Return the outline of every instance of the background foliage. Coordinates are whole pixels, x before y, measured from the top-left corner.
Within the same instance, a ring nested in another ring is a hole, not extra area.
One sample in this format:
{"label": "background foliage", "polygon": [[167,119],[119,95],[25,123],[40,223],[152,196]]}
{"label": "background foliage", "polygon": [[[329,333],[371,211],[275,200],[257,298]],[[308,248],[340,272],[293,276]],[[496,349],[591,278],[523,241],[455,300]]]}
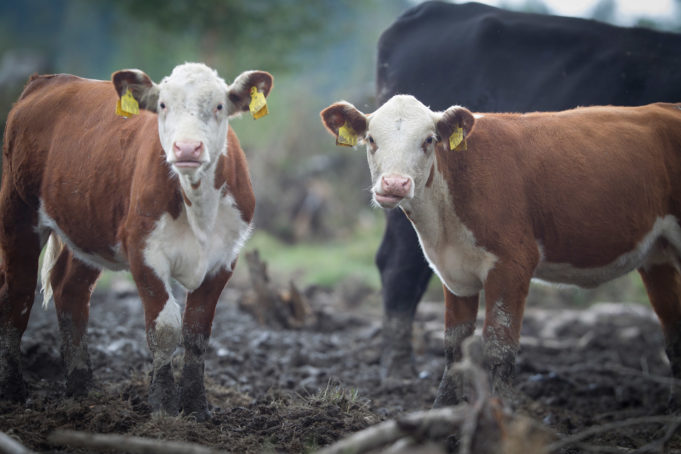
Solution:
{"label": "background foliage", "polygon": [[[378,275],[372,263],[384,224],[382,212],[369,208],[369,179],[363,152],[336,147],[319,122],[319,111],[335,100],[346,99],[366,111],[374,110],[374,74],[376,42],[381,32],[413,2],[406,0],[278,0],[5,0],[0,3],[0,120],[3,124],[7,113],[31,73],[70,73],[91,78],[108,79],[111,73],[122,68],[141,68],[157,82],[177,65],[186,61],[202,61],[215,68],[228,82],[245,69],[269,70],[275,77],[275,88],[269,100],[270,115],[256,122],[246,117],[232,121],[247,154],[258,201],[256,216],[257,233],[250,247],[260,246],[265,259],[270,258],[284,275],[294,275],[305,283],[331,285],[343,279],[361,280],[371,287],[378,288]],[[592,14],[605,21],[613,18],[613,0],[600,0]],[[522,9],[534,12],[549,12],[540,0],[527,0]],[[440,298],[439,283],[434,282],[432,297]],[[639,299],[640,287],[633,285],[634,298]],[[578,292],[572,299],[589,299]]]}

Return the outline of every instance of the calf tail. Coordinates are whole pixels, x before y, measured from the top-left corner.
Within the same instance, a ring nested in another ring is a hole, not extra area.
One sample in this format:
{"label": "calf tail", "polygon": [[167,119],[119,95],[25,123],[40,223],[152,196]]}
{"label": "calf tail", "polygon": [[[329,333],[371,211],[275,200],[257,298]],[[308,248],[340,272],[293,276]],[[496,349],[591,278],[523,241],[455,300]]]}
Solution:
{"label": "calf tail", "polygon": [[56,263],[64,245],[57,235],[51,233],[48,239],[46,246],[40,273],[41,284],[43,296],[43,306],[46,310],[53,295],[53,290],[51,284],[51,272]]}

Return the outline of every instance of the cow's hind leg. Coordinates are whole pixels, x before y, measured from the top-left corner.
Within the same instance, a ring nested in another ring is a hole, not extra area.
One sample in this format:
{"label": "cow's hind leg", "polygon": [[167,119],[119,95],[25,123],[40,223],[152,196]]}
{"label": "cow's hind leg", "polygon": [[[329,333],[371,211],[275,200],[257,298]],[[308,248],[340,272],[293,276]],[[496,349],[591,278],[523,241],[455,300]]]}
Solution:
{"label": "cow's hind leg", "polygon": [[[661,323],[666,342],[666,353],[669,359],[674,378],[681,380],[681,273],[671,264],[661,264],[638,269],[645,285],[651,303]],[[676,386],[674,392],[674,402],[681,408],[681,386]]]}
{"label": "cow's hind leg", "polygon": [[68,249],[63,248],[51,273],[51,282],[62,340],[61,351],[66,370],[66,395],[81,395],[87,393],[92,381],[92,371],[87,346],[86,332],[89,315],[89,309],[90,297],[96,281],[100,274],[100,270],[89,266],[74,257]]}
{"label": "cow's hind leg", "polygon": [[209,418],[204,381],[204,357],[211,331],[216,306],[223,289],[233,272],[223,269],[214,276],[207,278],[199,288],[188,294],[182,329],[184,350],[184,363],[180,385],[182,410],[187,415],[192,415],[198,420],[204,420]]}
{"label": "cow's hind leg", "polygon": [[38,262],[41,246],[40,235],[36,233],[37,213],[21,201],[16,194],[8,194],[5,187],[0,198],[0,248],[2,252],[2,274],[0,290],[0,399],[18,401],[24,400],[27,395],[27,389],[21,373],[20,358],[20,340],[27,326],[34,299],[37,276]]}

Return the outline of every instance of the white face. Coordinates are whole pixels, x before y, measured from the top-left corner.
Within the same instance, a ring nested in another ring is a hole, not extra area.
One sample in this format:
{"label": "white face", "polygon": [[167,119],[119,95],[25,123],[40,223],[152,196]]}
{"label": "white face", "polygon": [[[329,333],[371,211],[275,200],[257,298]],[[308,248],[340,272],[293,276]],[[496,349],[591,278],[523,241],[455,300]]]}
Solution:
{"label": "white face", "polygon": [[188,63],[175,68],[172,73],[158,84],[158,119],[160,140],[166,155],[166,160],[178,174],[190,175],[192,180],[198,179],[218,158],[221,153],[227,154],[228,110],[228,86],[223,79],[219,77],[215,71],[202,64]]}
{"label": "white face", "polygon": [[368,128],[366,134],[367,157],[372,179],[372,193],[374,202],[385,208],[393,208],[403,200],[413,198],[416,193],[424,187],[434,161],[434,150],[437,139],[436,123],[437,119],[435,114],[412,96],[400,95],[394,97],[368,117]]}

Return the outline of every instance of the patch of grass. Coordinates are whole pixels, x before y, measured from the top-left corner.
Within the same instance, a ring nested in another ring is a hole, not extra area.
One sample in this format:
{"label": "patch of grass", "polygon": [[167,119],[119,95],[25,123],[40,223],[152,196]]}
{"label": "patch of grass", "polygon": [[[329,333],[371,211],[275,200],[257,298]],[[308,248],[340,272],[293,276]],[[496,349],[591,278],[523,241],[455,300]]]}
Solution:
{"label": "patch of grass", "polygon": [[283,242],[263,231],[257,231],[245,247],[246,251],[258,249],[263,260],[268,263],[269,272],[274,277],[294,279],[300,285],[315,285],[331,287],[347,279],[358,281],[374,289],[380,289],[380,276],[374,262],[374,257],[382,236],[384,222],[382,214],[368,216],[368,220],[362,222],[349,234],[339,239],[292,244]]}
{"label": "patch of grass", "polygon": [[334,385],[329,382],[324,389],[320,389],[318,393],[313,396],[312,400],[320,401],[325,403],[338,405],[342,404],[346,407],[353,404],[357,404],[359,399],[359,390],[355,388],[346,389],[339,385]]}

